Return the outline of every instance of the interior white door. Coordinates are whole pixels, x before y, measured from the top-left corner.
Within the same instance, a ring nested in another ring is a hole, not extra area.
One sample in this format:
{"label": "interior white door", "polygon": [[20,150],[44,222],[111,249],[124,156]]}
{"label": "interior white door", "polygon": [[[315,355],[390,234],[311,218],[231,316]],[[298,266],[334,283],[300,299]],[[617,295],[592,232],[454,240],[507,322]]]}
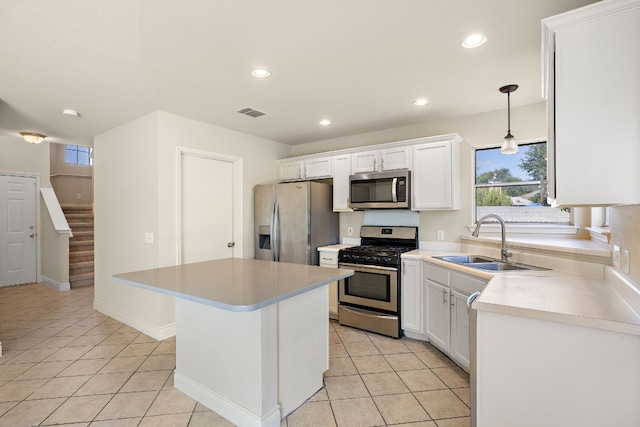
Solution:
{"label": "interior white door", "polygon": [[36,226],[36,177],[28,177],[8,175],[0,175],[0,236],[2,240],[0,244],[0,286],[37,282],[37,249]]}
{"label": "interior white door", "polygon": [[237,256],[241,256],[236,240],[236,216],[241,217],[241,212],[236,212],[237,190],[236,170],[239,166],[235,161],[217,157],[212,152],[210,155],[182,150],[180,154],[180,205],[181,263],[191,263]]}

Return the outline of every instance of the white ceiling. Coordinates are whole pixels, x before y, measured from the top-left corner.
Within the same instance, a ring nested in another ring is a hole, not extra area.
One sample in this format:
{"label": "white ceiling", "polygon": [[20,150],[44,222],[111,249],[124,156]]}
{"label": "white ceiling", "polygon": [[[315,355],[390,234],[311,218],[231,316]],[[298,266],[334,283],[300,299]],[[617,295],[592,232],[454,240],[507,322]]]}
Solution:
{"label": "white ceiling", "polygon": [[[0,11],[0,135],[16,137],[21,130],[45,133],[51,142],[91,144],[92,137],[150,112],[160,110],[291,145],[506,108],[506,97],[497,88],[513,82],[521,87],[510,96],[512,106],[541,102],[540,19],[594,2],[588,0],[241,0],[1,0]],[[461,40],[471,32],[484,32],[489,40],[479,48],[470,50],[460,47]],[[273,115],[256,120],[239,114],[235,110],[249,106]],[[272,77],[258,81],[249,71],[258,65],[272,70]],[[431,100],[427,107],[415,107],[411,102],[421,96]],[[64,108],[79,110],[81,117],[73,118],[60,114]],[[317,125],[323,117],[334,122],[329,128]]]}

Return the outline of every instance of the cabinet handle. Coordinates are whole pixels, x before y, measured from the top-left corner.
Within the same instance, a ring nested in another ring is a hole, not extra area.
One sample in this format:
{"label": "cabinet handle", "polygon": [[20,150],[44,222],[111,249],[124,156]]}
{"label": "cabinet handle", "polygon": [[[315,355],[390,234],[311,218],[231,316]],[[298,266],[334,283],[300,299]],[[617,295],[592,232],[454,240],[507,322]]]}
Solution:
{"label": "cabinet handle", "polygon": [[373,165],[374,167],[373,166],[374,171],[377,171],[377,162],[375,158],[373,161]]}
{"label": "cabinet handle", "polygon": [[446,291],[443,290],[442,292],[443,298],[443,305],[447,303],[446,295]]}
{"label": "cabinet handle", "polygon": [[384,158],[382,158],[380,162],[381,164],[381,169],[379,170],[384,171]]}

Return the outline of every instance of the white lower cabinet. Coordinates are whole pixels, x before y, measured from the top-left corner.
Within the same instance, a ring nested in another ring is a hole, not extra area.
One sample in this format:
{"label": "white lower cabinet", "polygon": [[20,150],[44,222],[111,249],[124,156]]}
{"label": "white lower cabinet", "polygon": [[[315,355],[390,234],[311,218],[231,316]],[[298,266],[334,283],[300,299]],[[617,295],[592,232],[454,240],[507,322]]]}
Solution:
{"label": "white lower cabinet", "polygon": [[[329,317],[332,318],[337,319],[338,313],[338,282],[333,282],[329,284]],[[338,251],[329,251],[319,250],[319,265],[323,267],[338,268]]]}
{"label": "white lower cabinet", "polygon": [[432,264],[426,261],[403,259],[402,266],[402,327],[406,336],[416,339],[429,341],[464,369],[469,370],[469,316],[466,302],[468,297],[475,292],[483,289],[487,282],[485,280]]}
{"label": "white lower cabinet", "polygon": [[418,260],[402,260],[401,299],[401,322],[402,328],[407,336],[418,339],[424,339],[423,320],[423,290],[421,285],[422,273],[422,261]]}
{"label": "white lower cabinet", "polygon": [[425,326],[426,334],[430,342],[444,352],[449,354],[450,342],[450,322],[449,289],[448,285],[444,286],[426,278],[425,279],[426,301],[425,312]]}

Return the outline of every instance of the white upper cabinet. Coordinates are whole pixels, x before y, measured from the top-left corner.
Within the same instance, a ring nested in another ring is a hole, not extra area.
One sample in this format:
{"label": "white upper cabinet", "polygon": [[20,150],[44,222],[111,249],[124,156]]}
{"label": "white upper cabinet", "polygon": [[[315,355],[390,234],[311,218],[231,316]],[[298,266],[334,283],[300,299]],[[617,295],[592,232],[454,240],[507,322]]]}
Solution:
{"label": "white upper cabinet", "polygon": [[460,210],[460,138],[456,139],[420,144],[413,146],[412,188],[412,210]]}
{"label": "white upper cabinet", "polygon": [[304,174],[306,179],[329,178],[333,177],[332,162],[332,156],[326,157],[320,157],[308,159],[304,161]]}
{"label": "white upper cabinet", "polygon": [[360,152],[352,154],[352,168],[353,174],[386,171],[410,168],[410,157],[411,151],[409,146],[398,146],[396,147],[391,147],[379,150],[373,150]]}
{"label": "white upper cabinet", "polygon": [[550,197],[556,206],[631,204],[640,203],[640,0],[614,0],[595,3],[542,21],[544,70],[543,77],[543,91],[547,98],[549,115],[548,172]]}
{"label": "white upper cabinet", "polygon": [[404,146],[397,147],[380,150],[379,154],[380,160],[380,170],[385,171],[410,168],[410,157],[411,151],[410,147]]}
{"label": "white upper cabinet", "polygon": [[379,171],[379,150],[373,150],[371,151],[366,151],[354,153],[352,155],[352,173],[355,174],[364,173],[375,172]]}
{"label": "white upper cabinet", "polygon": [[316,179],[327,178],[331,178],[333,174],[332,161],[331,155],[326,157],[317,157],[306,159],[297,159],[291,160],[283,159],[278,162],[279,170],[279,181],[290,181]]}
{"label": "white upper cabinet", "polygon": [[351,211],[348,204],[349,202],[349,176],[351,173],[351,154],[342,154],[334,156],[333,161],[333,211]]}
{"label": "white upper cabinet", "polygon": [[278,162],[279,178],[280,181],[293,181],[303,179],[303,170],[304,160],[281,160]]}

